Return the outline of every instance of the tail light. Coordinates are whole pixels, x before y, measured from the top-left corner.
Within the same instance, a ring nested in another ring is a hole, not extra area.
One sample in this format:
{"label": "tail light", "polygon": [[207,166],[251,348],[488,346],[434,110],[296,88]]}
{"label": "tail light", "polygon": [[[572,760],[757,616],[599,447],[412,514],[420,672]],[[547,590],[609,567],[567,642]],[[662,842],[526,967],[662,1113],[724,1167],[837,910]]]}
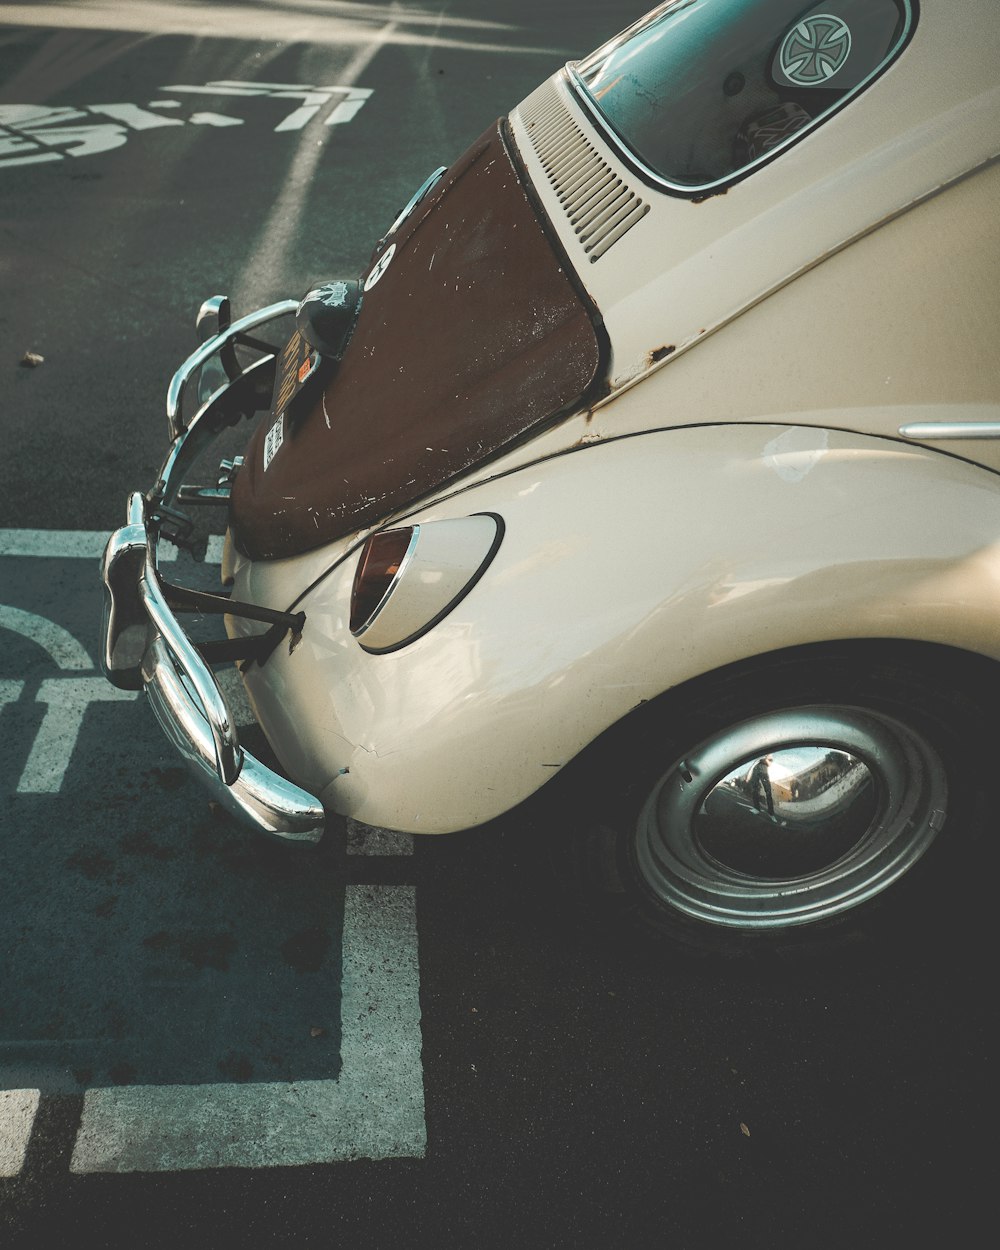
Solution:
{"label": "tail light", "polygon": [[435,521],[380,532],[370,536],[362,548],[353,584],[350,611],[350,630],[364,649],[375,654],[395,650],[415,640],[442,619],[464,598],[484,573],[500,545],[503,532],[502,518],[492,514],[479,515]]}
{"label": "tail light", "polygon": [[369,625],[391,593],[409,552],[415,545],[419,527],[406,527],[372,534],[363,547],[352,587],[350,621],[350,631],[355,635],[362,633]]}

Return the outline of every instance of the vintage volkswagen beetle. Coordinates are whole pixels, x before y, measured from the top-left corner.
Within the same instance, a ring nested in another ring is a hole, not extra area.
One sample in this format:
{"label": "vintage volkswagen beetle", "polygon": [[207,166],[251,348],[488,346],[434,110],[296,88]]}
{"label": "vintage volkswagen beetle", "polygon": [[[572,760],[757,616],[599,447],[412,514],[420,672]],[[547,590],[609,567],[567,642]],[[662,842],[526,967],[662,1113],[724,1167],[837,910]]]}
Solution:
{"label": "vintage volkswagen beetle", "polygon": [[[145,690],[164,729],[227,805],[262,829],[295,840],[318,840],[328,811],[394,830],[432,834],[478,826],[518,807],[556,841],[556,865],[657,932],[709,950],[767,949],[851,929],[913,895],[934,915],[980,867],[974,842],[1000,650],[1000,400],[997,215],[1000,198],[1000,23],[987,0],[673,0],[550,79],[419,190],[377,244],[368,270],[232,322],[225,298],[206,301],[198,320],[205,341],[174,377],[167,395],[171,450],[152,490],[130,497],[128,522],[107,545],[104,669],[115,684]],[[163,540],[190,542],[190,512],[205,501],[229,507],[221,596],[177,587],[159,566]],[[212,665],[235,661],[281,774],[242,747]],[[218,486],[185,483],[194,459],[228,427],[259,414],[242,459],[224,461]],[[199,644],[177,622],[187,611],[224,614],[228,638]]]}

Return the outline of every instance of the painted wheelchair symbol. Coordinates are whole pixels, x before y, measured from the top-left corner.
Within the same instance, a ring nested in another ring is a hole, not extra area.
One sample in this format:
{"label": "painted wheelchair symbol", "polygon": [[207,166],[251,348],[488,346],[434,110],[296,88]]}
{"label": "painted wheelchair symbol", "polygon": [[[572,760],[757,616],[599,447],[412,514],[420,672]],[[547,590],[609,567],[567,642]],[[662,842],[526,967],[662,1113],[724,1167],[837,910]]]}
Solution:
{"label": "painted wheelchair symbol", "polygon": [[[98,702],[130,701],[138,697],[137,692],[117,690],[96,672],[93,660],[81,643],[63,627],[43,616],[0,603],[0,630],[8,630],[29,640],[44,650],[64,676],[43,679],[36,694],[37,701],[45,705],[46,710],[16,787],[18,794],[59,793],[88,706]],[[0,708],[20,701],[25,685],[23,679],[0,679]]]}
{"label": "painted wheelchair symbol", "polygon": [[[414,885],[347,884],[345,888],[342,941],[340,1074],[335,1078],[275,1082],[101,1086],[86,1089],[69,1167],[73,1173],[121,1173],[213,1168],[299,1166],[342,1160],[422,1157],[426,1150],[415,896]],[[92,655],[69,630],[40,614],[0,603],[0,629],[40,648],[51,677],[0,678],[0,712],[27,699],[37,681],[36,699],[47,707],[16,787],[18,795],[58,794],[89,706],[96,702],[134,700],[139,693],[116,690],[98,673]],[[0,1168],[0,1177],[20,1174],[42,1091],[33,1087],[0,1091]],[[372,831],[347,853],[373,855],[405,853],[388,832]]]}

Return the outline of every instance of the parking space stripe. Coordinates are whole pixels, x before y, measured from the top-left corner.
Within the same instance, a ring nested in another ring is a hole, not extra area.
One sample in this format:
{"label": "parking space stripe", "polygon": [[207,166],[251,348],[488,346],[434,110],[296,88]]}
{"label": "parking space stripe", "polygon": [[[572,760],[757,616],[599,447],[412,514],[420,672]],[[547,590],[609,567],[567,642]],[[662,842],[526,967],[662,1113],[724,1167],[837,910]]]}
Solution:
{"label": "parking space stripe", "polygon": [[71,671],[85,671],[94,669],[94,663],[83,645],[66,629],[42,616],[0,603],[0,629],[9,630],[33,641],[45,650],[60,669]]}
{"label": "parking space stripe", "polygon": [[0,1177],[14,1177],[19,1175],[23,1166],[40,1099],[40,1091],[36,1089],[16,1089],[12,1090],[0,1090]]}
{"label": "parking space stripe", "polygon": [[41,558],[85,558],[100,559],[109,536],[107,532],[16,529],[0,529],[0,556],[21,556]]}
{"label": "parking space stripe", "polygon": [[[337,1079],[192,1085],[124,1086],[84,1091],[70,1164],[73,1173],[119,1173],[232,1167],[261,1168],[363,1158],[424,1157],[426,1148],[415,885],[397,880],[362,882],[349,879],[345,887],[342,937],[340,1070]],[[19,793],[50,794],[60,790],[89,704],[94,701],[137,698],[136,692],[120,692],[94,672],[95,664],[80,643],[63,628],[17,607],[0,614],[0,624],[43,642],[64,674],[41,680],[33,697],[46,707],[18,784]],[[37,1090],[0,1090],[0,1176],[16,1176],[35,1166],[33,1153],[47,1104]],[[107,533],[0,529],[0,556],[98,560],[107,542]],[[411,837],[354,825],[348,854],[392,859],[413,854]],[[220,670],[238,722],[253,720],[234,670]],[[24,701],[25,681],[0,680],[0,704]],[[208,561],[220,561],[223,540],[216,536],[209,545]]]}
{"label": "parking space stripe", "polygon": [[[0,529],[0,556],[20,556],[38,558],[84,558],[100,560],[110,533],[103,531],[79,531],[16,529]],[[205,562],[211,564],[221,563],[223,540],[222,536],[214,535],[209,538]],[[165,542],[160,545],[158,556],[161,562],[177,560],[177,548]]]}
{"label": "parking space stripe", "polygon": [[93,702],[130,701],[139,697],[139,692],[116,689],[102,677],[48,679],[42,682],[37,694],[37,700],[48,705],[24,766],[17,788],[17,793],[50,794],[59,793],[77,740],[86,710]]}
{"label": "parking space stripe", "polygon": [[87,1090],[71,1166],[73,1173],[115,1173],[231,1167],[277,1167],[363,1158],[423,1157],[426,1148],[414,886],[350,885],[346,887],[343,944],[341,1073],[339,1080],[187,1086],[133,1086]]}
{"label": "parking space stripe", "polygon": [[13,679],[0,679],[0,709],[4,704],[17,702],[24,685],[23,680]]}

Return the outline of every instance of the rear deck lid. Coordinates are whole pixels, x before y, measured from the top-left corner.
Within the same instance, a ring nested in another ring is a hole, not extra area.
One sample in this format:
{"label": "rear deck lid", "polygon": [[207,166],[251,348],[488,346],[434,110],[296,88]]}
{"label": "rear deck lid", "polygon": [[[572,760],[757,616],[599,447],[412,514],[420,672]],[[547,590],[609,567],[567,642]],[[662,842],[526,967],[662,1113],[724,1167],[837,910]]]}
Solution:
{"label": "rear deck lid", "polygon": [[417,209],[378,250],[367,278],[355,329],[337,371],[301,411],[275,415],[254,434],[232,493],[231,524],[236,544],[252,558],[287,558],[371,525],[450,482],[531,431],[582,405],[599,384],[605,365],[599,316],[567,264],[551,243],[497,123],[455,163]]}

